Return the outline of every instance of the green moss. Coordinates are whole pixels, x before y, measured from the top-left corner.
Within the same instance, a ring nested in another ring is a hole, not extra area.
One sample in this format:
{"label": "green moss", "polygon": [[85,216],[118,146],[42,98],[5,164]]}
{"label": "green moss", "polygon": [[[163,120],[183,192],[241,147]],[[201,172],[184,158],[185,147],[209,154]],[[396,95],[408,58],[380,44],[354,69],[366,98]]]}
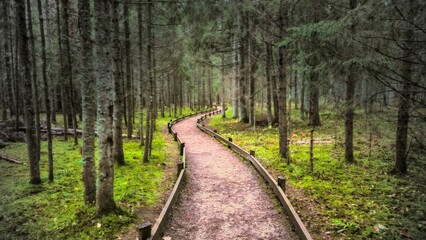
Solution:
{"label": "green moss", "polygon": [[[40,164],[43,184],[39,186],[28,185],[29,173],[28,165],[17,165],[0,160],[0,239],[112,239],[118,232],[123,231],[132,223],[136,221],[136,211],[141,208],[152,207],[158,202],[159,198],[167,189],[172,187],[172,179],[166,179],[165,169],[175,163],[169,158],[166,148],[167,144],[161,130],[171,118],[158,118],[157,123],[157,129],[153,143],[153,151],[149,164],[142,164],[143,147],[140,147],[139,140],[124,139],[123,143],[126,165],[121,167],[115,167],[114,197],[119,209],[118,213],[99,218],[95,218],[95,207],[83,205],[82,162],[80,151],[81,141],[78,146],[73,146],[72,141],[65,142],[62,138],[55,138],[53,143],[55,183],[48,183],[47,146],[46,142],[42,143]],[[7,147],[0,150],[1,153],[25,162],[27,158],[26,143],[12,143]],[[191,112],[185,108],[184,114]]]}

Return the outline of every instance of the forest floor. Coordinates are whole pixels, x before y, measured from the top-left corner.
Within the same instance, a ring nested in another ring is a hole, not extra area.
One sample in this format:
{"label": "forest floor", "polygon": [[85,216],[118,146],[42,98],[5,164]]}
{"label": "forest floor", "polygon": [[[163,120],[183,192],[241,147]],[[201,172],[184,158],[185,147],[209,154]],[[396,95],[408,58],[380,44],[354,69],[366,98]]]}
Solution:
{"label": "forest floor", "polygon": [[[346,164],[343,158],[343,118],[327,111],[321,115],[323,125],[315,129],[315,140],[331,139],[332,141],[314,144],[314,172],[310,172],[309,153],[309,144],[299,144],[308,141],[311,128],[296,112],[292,113],[290,150],[291,158],[290,165],[280,158],[278,152],[278,133],[276,127],[267,127],[265,115],[260,113],[256,128],[239,122],[231,117],[231,111],[228,109],[226,120],[219,116],[212,118],[209,125],[225,137],[232,137],[234,142],[247,150],[255,150],[257,157],[274,176],[286,176],[288,184],[287,194],[305,224],[315,239],[426,239],[426,153],[412,142],[408,159],[409,172],[403,176],[389,174],[394,164],[393,146],[396,123],[390,119],[396,119],[395,113],[382,112],[379,119],[357,112],[355,120],[355,164]],[[412,129],[426,129],[418,121]]]}
{"label": "forest floor", "polygon": [[166,133],[165,127],[170,118],[166,117],[157,119],[158,126],[153,143],[154,148],[149,164],[141,164],[143,149],[139,144],[139,139],[123,139],[126,165],[122,167],[115,167],[114,198],[120,210],[116,214],[111,214],[101,219],[95,217],[95,207],[85,206],[83,202],[83,188],[81,178],[82,167],[81,152],[81,138],[78,146],[74,146],[72,138],[65,142],[62,137],[55,137],[53,142],[55,183],[48,183],[47,176],[47,143],[43,141],[41,147],[41,159],[40,164],[43,184],[38,186],[29,185],[29,171],[27,161],[27,147],[25,143],[19,142],[9,142],[5,148],[0,149],[0,154],[5,155],[25,163],[21,165],[0,160],[0,239],[112,239],[116,237],[120,239],[135,239],[134,225],[149,221],[154,221],[160,212],[164,202],[173,186],[175,176],[178,148]]}
{"label": "forest floor", "polygon": [[199,130],[196,126],[197,116],[183,121],[174,126],[174,129],[185,144],[187,157],[187,173],[185,182],[178,201],[174,207],[167,227],[164,233],[165,239],[195,239],[298,239],[277,200],[270,196],[270,192],[255,170],[220,143]]}

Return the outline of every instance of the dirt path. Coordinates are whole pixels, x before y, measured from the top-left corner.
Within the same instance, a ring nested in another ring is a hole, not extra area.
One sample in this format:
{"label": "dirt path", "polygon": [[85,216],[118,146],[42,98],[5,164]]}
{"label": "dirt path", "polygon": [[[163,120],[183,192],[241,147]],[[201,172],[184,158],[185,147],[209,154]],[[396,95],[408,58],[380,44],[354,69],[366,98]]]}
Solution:
{"label": "dirt path", "polygon": [[197,116],[183,121],[174,126],[174,129],[185,143],[187,156],[187,169],[186,182],[181,192],[179,200],[173,210],[171,217],[163,235],[172,239],[256,239],[297,239],[280,207],[275,199],[269,196],[265,185],[252,168],[246,165],[235,155],[225,147],[195,127]]}

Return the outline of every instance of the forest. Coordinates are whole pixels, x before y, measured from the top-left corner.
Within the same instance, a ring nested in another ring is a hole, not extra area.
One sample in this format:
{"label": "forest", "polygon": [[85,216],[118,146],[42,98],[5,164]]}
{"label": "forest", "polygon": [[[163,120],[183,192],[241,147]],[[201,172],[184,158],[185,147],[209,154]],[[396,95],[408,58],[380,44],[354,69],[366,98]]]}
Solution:
{"label": "forest", "polygon": [[[0,239],[344,239],[426,239],[426,2],[419,0],[27,0],[1,0],[0,25]],[[291,204],[292,213],[283,205],[252,165],[251,157],[271,176],[286,183],[279,190]],[[149,222],[153,224],[153,236],[144,237],[140,225]],[[307,235],[301,235],[293,220],[298,218],[303,230],[306,226]],[[165,210],[167,214],[165,226],[159,220]],[[231,151],[231,143],[244,150]],[[173,207],[166,211],[171,198]]]}

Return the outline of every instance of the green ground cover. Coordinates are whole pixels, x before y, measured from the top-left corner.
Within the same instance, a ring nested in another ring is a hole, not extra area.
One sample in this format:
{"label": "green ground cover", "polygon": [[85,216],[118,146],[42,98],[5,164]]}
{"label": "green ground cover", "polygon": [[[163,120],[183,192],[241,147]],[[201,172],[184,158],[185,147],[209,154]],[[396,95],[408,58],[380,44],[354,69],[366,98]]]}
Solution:
{"label": "green ground cover", "polygon": [[[48,183],[47,174],[47,143],[42,141],[40,166],[43,184],[39,186],[28,185],[29,177],[28,165],[19,165],[0,160],[0,239],[111,239],[119,233],[127,231],[128,227],[137,220],[136,212],[143,208],[152,208],[159,200],[160,195],[172,187],[174,180],[174,174],[167,178],[165,172],[167,168],[174,168],[174,160],[170,158],[166,148],[173,143],[167,143],[162,133],[162,129],[171,118],[167,117],[158,117],[157,122],[157,128],[153,144],[153,151],[149,164],[142,164],[143,147],[139,147],[139,139],[123,139],[126,165],[122,167],[115,167],[115,200],[119,208],[118,213],[109,215],[101,219],[95,217],[95,207],[84,206],[83,201],[82,169],[81,146],[81,139],[78,146],[74,146],[72,138],[65,142],[62,137],[56,137],[53,144],[55,175],[55,183]],[[27,161],[26,143],[11,143],[5,148],[0,150],[0,153],[24,162]],[[192,111],[185,109],[182,114],[187,114]],[[137,118],[135,126],[139,125]]]}
{"label": "green ground cover", "polygon": [[[309,144],[295,144],[309,141],[309,134],[311,127],[301,120],[298,112],[294,111],[292,115],[290,152],[292,162],[288,165],[285,160],[281,160],[278,153],[278,133],[276,127],[269,128],[261,122],[267,118],[261,113],[257,127],[249,126],[231,118],[231,111],[227,110],[227,119],[216,116],[211,119],[210,126],[226,137],[232,137],[234,142],[247,150],[255,150],[258,158],[269,171],[276,175],[283,175],[294,188],[303,190],[304,195],[320,206],[315,208],[320,218],[314,219],[307,215],[301,217],[309,221],[312,234],[317,238],[325,235],[337,239],[426,239],[426,223],[425,219],[426,205],[426,177],[425,173],[426,165],[426,155],[413,147],[408,157],[409,173],[405,176],[397,176],[387,173],[392,169],[394,162],[392,147],[396,126],[393,121],[380,121],[386,119],[396,119],[393,113],[380,113],[380,118],[365,115],[361,112],[357,112],[355,126],[355,152],[356,162],[352,164],[345,163],[343,156],[343,118],[326,112],[322,114],[323,125],[315,130],[315,138],[321,138],[332,139],[331,143],[314,145],[314,172],[310,172],[309,153]],[[309,208],[290,193],[291,200],[297,209]]]}

